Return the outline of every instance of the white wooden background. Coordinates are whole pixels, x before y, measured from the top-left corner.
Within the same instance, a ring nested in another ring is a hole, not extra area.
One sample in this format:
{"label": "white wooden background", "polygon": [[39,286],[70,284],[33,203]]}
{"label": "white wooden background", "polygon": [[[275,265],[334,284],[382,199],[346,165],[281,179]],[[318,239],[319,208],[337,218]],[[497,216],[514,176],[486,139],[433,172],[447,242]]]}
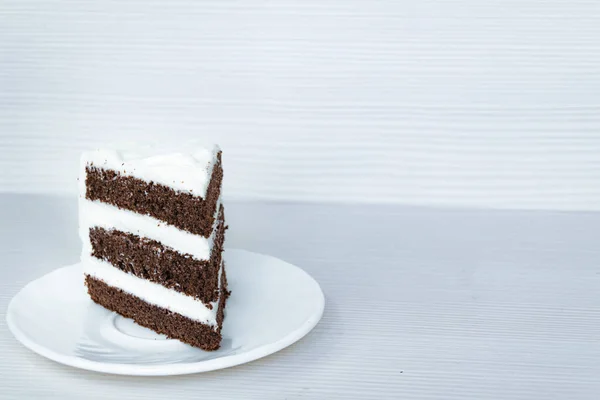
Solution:
{"label": "white wooden background", "polygon": [[[325,399],[597,399],[600,387],[599,213],[422,208],[402,205],[349,205],[251,201],[247,199],[423,204],[448,206],[580,210],[600,210],[600,0],[283,0],[279,1],[127,0],[0,0],[0,191],[37,193],[0,195],[0,398],[122,398]],[[323,319],[312,333],[290,348],[254,363],[213,373],[171,378],[135,379],[97,374],[59,366],[19,346],[4,323],[7,303],[27,281],[78,259],[76,196],[48,196],[39,192],[74,194],[79,151],[118,140],[179,140],[198,135],[220,142],[226,153],[226,195],[243,201],[228,201],[228,245],[271,254],[300,266],[316,278],[328,299]]]}
{"label": "white wooden background", "polygon": [[70,0],[0,0],[0,191],[74,193],[78,152],[116,140],[177,140],[198,135],[219,141],[226,151],[227,193],[231,198],[403,203],[518,208],[600,210],[600,2],[593,0],[561,0],[285,1],[106,0],[90,2]]}

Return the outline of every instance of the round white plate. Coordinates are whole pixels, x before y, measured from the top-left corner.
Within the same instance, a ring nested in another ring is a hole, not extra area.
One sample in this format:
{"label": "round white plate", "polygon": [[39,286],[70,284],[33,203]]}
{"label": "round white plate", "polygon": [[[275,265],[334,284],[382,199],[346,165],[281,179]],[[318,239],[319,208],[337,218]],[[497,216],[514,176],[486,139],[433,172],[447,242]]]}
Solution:
{"label": "round white plate", "polygon": [[223,337],[221,348],[213,352],[206,352],[157,334],[97,305],[90,300],[84,287],[82,268],[79,264],[58,269],[28,284],[11,300],[7,312],[8,326],[16,338],[24,345],[38,354],[63,364],[101,372],[128,375],[171,375],[195,373],[225,368],[249,362],[276,352],[294,343],[307,334],[320,320],[324,307],[324,296],[317,282],[299,268],[273,257],[241,250],[225,249],[225,256],[229,288],[232,293],[228,300],[222,333]]}

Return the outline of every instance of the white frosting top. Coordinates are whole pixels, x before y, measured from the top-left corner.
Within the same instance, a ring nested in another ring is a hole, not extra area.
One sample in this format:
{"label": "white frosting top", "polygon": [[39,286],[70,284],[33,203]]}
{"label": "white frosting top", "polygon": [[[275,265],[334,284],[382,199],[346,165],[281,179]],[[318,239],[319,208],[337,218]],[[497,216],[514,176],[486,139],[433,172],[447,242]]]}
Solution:
{"label": "white frosting top", "polygon": [[81,159],[82,169],[91,164],[95,166],[116,171],[125,176],[135,177],[148,182],[152,181],[172,188],[179,191],[190,193],[196,196],[204,198],[208,187],[219,148],[216,144],[209,147],[190,147],[191,151],[171,151],[175,149],[159,146],[137,146],[130,149],[116,150],[99,149],[83,153]]}

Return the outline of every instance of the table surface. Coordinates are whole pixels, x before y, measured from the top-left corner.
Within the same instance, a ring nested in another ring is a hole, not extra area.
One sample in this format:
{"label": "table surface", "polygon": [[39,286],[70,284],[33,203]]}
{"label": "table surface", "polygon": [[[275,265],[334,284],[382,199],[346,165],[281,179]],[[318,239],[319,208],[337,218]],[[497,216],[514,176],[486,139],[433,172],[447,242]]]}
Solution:
{"label": "table surface", "polygon": [[600,255],[597,238],[600,214],[442,209],[389,206],[270,203],[227,203],[230,232],[227,245],[270,254],[302,267],[320,282],[327,300],[323,320],[307,337],[281,352],[252,363],[220,371],[186,376],[145,378],[114,376],[73,369],[45,359],[20,346],[7,329],[4,317],[9,300],[24,284],[55,268],[78,261],[76,198],[8,194],[0,196],[0,314],[0,398],[84,398],[101,399],[117,396],[130,399],[213,398],[278,399],[322,398],[487,399],[593,399],[600,391],[600,297]]}

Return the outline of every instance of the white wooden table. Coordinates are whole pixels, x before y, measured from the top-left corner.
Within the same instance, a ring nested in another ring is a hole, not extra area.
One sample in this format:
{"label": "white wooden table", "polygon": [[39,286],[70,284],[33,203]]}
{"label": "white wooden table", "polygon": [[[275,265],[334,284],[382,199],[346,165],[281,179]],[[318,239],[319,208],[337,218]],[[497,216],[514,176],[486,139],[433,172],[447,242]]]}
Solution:
{"label": "white wooden table", "polygon": [[227,203],[230,232],[227,245],[271,254],[303,267],[320,282],[327,298],[324,318],[312,333],[292,347],[253,363],[216,372],[177,377],[141,378],[104,375],[66,367],[47,360],[20,346],[7,330],[4,313],[11,297],[29,281],[57,267],[77,261],[79,248],[75,198],[17,195],[1,195],[0,208],[0,397],[5,398],[179,399],[188,398],[253,399],[358,398],[449,399],[597,399],[600,392],[600,257],[598,242],[600,214],[429,209],[408,207],[265,203]]}

